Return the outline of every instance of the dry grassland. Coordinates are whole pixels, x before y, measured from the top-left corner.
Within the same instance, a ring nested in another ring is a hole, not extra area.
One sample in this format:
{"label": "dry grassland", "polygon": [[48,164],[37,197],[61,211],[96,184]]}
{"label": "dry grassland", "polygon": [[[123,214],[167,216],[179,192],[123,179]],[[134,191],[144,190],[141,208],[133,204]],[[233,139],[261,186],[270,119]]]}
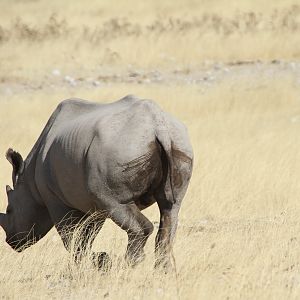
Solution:
{"label": "dry grassland", "polygon": [[[6,235],[0,229],[0,298],[9,299],[240,299],[298,299],[300,292],[300,150],[300,88],[298,75],[286,72],[281,76],[253,74],[244,66],[245,76],[227,78],[213,85],[191,84],[127,82],[122,84],[122,72],[130,68],[155,69],[164,72],[180,67],[188,73],[205,66],[204,62],[212,60],[223,62],[247,60],[298,60],[300,52],[299,23],[300,7],[294,5],[294,1],[267,1],[197,1],[131,1],[106,2],[90,1],[88,6],[79,1],[45,1],[17,1],[10,5],[10,1],[0,0],[0,154],[0,212],[6,208],[5,184],[11,183],[11,168],[3,155],[11,145],[26,157],[52,111],[60,100],[74,96],[101,102],[110,102],[130,93],[156,100],[162,107],[182,120],[188,127],[195,154],[195,166],[191,184],[182,206],[174,251],[177,272],[166,275],[153,271],[154,233],[146,247],[147,259],[135,269],[124,268],[122,262],[127,240],[126,234],[108,220],[93,247],[100,251],[107,251],[113,260],[113,268],[109,274],[100,274],[86,261],[78,267],[73,265],[55,229],[35,245],[20,254],[14,253],[4,241]],[[107,82],[98,88],[88,88],[65,84],[57,85],[50,72],[57,67],[62,73],[97,77],[98,72],[115,72],[121,74],[119,82]],[[144,212],[156,226],[159,217],[156,205]]]}
{"label": "dry grassland", "polygon": [[43,77],[46,70],[50,71],[54,68],[60,68],[65,72],[76,72],[82,75],[103,68],[112,68],[120,71],[134,66],[149,69],[157,68],[168,69],[176,67],[197,68],[206,62],[215,61],[229,62],[250,60],[297,59],[300,54],[300,12],[300,5],[294,0],[260,1],[217,0],[211,1],[206,0],[198,1],[193,0],[183,1],[160,0],[148,1],[120,0],[102,1],[91,0],[87,6],[81,1],[64,1],[63,6],[60,0],[46,1],[15,1],[1,0],[0,19],[0,80],[6,81],[10,78],[26,80],[37,77]]}

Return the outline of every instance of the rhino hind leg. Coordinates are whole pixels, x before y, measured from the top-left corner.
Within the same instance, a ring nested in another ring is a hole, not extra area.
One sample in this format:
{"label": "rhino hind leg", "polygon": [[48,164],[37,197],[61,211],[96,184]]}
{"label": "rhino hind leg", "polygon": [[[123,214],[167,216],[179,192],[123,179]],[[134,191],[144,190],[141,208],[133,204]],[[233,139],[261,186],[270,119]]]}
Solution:
{"label": "rhino hind leg", "polygon": [[125,257],[126,260],[129,265],[134,266],[143,260],[145,256],[144,251],[144,247],[148,238],[152,233],[154,228],[152,223],[143,215],[135,203],[130,204],[120,204],[112,209],[109,213],[111,219],[120,227],[127,232],[128,238],[128,244]]}
{"label": "rhino hind leg", "polygon": [[180,203],[173,204],[166,200],[165,193],[161,191],[154,196],[156,197],[160,212],[160,222],[158,231],[155,240],[155,268],[162,268],[166,270],[170,269],[172,266],[170,258],[171,256],[173,243],[177,227],[178,219],[178,215],[180,207]]}

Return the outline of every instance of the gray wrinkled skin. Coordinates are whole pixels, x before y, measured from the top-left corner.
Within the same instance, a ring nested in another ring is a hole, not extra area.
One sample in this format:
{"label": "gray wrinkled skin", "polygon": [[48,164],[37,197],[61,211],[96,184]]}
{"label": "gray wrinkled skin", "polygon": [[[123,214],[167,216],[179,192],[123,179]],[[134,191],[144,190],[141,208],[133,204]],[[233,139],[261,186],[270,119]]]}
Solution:
{"label": "gray wrinkled skin", "polygon": [[[83,228],[75,259],[80,260],[80,256],[91,244],[95,236],[89,235],[92,230],[99,232],[106,218],[110,218],[128,234],[127,261],[134,265],[143,259],[144,255],[143,249],[147,239],[153,230],[153,225],[140,211],[156,202],[160,211],[160,224],[156,239],[156,266],[170,266],[170,252],[176,229],[179,209],[191,177],[193,161],[193,152],[186,129],[182,123],[160,109],[158,105],[149,100],[140,100],[133,96],[128,96],[118,101],[108,104],[99,104],[77,99],[71,99],[61,102],[51,116],[40,136],[24,162],[19,153],[9,149],[6,155],[13,168],[13,191],[7,185],[8,205],[6,214],[0,214],[0,223],[8,236],[6,240],[13,249],[21,251],[40,239],[55,225],[67,249],[69,248],[69,239],[75,226],[81,224]],[[85,222],[93,212],[99,212],[92,222]],[[102,253],[99,257],[107,257]]]}

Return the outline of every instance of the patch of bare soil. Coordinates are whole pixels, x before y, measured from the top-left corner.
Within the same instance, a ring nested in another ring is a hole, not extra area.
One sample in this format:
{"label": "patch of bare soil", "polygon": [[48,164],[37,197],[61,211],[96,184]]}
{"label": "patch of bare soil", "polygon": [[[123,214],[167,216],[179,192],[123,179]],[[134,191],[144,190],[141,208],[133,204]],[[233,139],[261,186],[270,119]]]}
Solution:
{"label": "patch of bare soil", "polygon": [[[239,61],[226,64],[222,63],[212,63],[208,62],[204,63],[202,68],[194,69],[192,67],[180,68],[175,68],[172,70],[151,70],[135,69],[129,66],[127,70],[118,72],[113,69],[100,69],[80,71],[75,70],[73,74],[64,74],[58,69],[49,70],[49,73],[44,75],[44,77],[31,80],[21,77],[6,78],[4,77],[0,78],[0,95],[5,97],[24,92],[45,89],[49,90],[66,89],[66,88],[73,89],[79,88],[84,89],[100,89],[103,87],[116,84],[134,84],[149,85],[153,84],[160,85],[194,85],[199,86],[200,91],[204,91],[221,83],[229,79],[233,81],[247,80],[250,88],[259,88],[264,86],[264,80],[275,79],[279,79],[282,77],[290,76],[296,87],[300,87],[300,62],[290,62],[275,60],[270,62],[252,61]],[[260,78],[260,86],[257,85],[257,78]],[[250,86],[253,81],[253,87]]]}

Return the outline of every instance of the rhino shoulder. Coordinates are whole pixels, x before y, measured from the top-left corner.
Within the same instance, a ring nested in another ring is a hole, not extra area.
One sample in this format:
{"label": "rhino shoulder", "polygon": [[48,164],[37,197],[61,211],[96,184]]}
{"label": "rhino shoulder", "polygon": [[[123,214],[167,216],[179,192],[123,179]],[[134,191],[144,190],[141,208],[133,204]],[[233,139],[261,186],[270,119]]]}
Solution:
{"label": "rhino shoulder", "polygon": [[72,98],[61,101],[60,103],[59,103],[54,113],[57,117],[59,113],[60,114],[65,114],[63,113],[70,114],[77,114],[77,115],[93,110],[98,107],[101,107],[102,105],[98,103],[92,102],[77,98]]}

